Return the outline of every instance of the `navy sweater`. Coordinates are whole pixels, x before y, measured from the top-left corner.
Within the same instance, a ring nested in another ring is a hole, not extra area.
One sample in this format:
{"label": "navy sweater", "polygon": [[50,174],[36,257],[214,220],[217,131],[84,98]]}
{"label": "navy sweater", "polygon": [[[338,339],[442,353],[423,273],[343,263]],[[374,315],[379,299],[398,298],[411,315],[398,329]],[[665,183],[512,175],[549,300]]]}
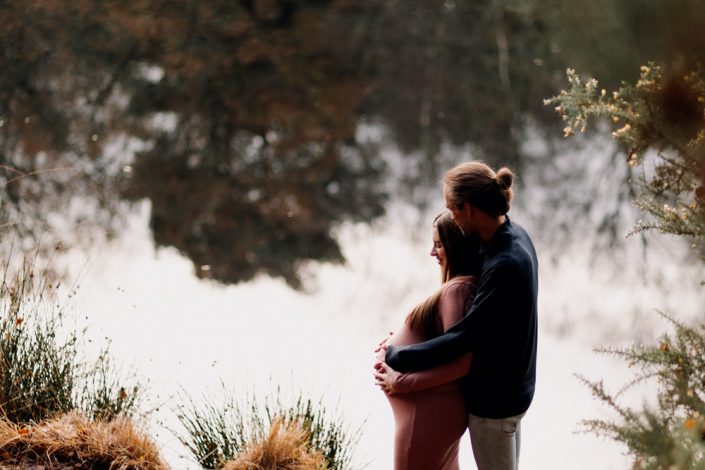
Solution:
{"label": "navy sweater", "polygon": [[469,412],[477,416],[496,419],[522,414],[528,409],[534,394],[536,376],[538,265],[535,249],[526,231],[508,219],[498,228],[491,240],[483,246],[483,269],[474,301],[467,315],[443,335],[416,345],[389,347],[386,354],[386,363],[401,373],[427,369],[452,360],[471,350],[474,351],[469,373],[463,380],[463,391]]}

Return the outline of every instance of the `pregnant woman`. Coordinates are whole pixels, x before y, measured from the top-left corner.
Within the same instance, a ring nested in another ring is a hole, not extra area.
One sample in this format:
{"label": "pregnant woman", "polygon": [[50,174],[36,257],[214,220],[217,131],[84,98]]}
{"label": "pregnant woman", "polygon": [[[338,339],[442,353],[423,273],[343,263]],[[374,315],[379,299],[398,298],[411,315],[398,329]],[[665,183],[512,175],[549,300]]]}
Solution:
{"label": "pregnant woman", "polygon": [[[468,353],[454,361],[432,369],[404,374],[397,372],[384,363],[384,347],[379,352],[374,366],[376,383],[386,393],[392,407],[395,420],[394,459],[394,470],[459,470],[458,455],[459,442],[467,427],[467,414],[460,386],[460,379],[467,374],[473,353]],[[430,254],[438,260],[441,267],[442,284],[439,290],[413,309],[406,319],[402,327],[387,340],[385,344],[402,346],[421,342],[440,335],[463,317],[471,306],[478,277],[481,269],[481,260],[479,252],[479,240],[465,236],[452,220],[450,212],[446,211],[435,218],[433,226],[433,248]]]}

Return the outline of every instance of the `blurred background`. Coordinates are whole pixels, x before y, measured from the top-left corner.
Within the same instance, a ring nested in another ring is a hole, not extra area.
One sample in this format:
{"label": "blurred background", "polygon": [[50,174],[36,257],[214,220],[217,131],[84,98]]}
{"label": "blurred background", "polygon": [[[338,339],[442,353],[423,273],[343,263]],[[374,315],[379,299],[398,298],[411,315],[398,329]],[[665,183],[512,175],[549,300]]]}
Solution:
{"label": "blurred background", "polygon": [[[549,0],[417,1],[348,0],[132,1],[43,1],[0,3],[0,250],[8,266],[29,254],[74,296],[76,320],[98,341],[109,339],[114,356],[148,382],[153,407],[150,424],[174,468],[198,468],[168,430],[176,426],[169,404],[181,388],[195,394],[218,393],[220,382],[244,393],[280,385],[322,396],[363,432],[356,452],[370,470],[391,468],[392,416],[384,396],[372,386],[373,346],[402,321],[409,309],[439,285],[436,262],[430,257],[432,217],[443,208],[441,176],[454,164],[478,158],[496,168],[507,165],[517,176],[512,217],[531,232],[541,260],[539,371],[536,400],[525,421],[524,468],[616,468],[627,462],[616,444],[575,432],[579,421],[606,413],[572,374],[602,376],[618,384],[625,371],[591,350],[593,346],[626,344],[650,338],[663,326],[653,309],[677,312],[682,318],[694,318],[701,300],[702,266],[684,242],[650,233],[625,237],[640,216],[631,205],[633,171],[605,125],[566,141],[560,116],[543,101],[566,87],[565,71],[570,66],[608,90],[639,78],[639,67],[653,60],[675,64],[703,55],[705,8],[703,1],[601,0],[579,4]],[[466,441],[462,469],[474,468]]]}

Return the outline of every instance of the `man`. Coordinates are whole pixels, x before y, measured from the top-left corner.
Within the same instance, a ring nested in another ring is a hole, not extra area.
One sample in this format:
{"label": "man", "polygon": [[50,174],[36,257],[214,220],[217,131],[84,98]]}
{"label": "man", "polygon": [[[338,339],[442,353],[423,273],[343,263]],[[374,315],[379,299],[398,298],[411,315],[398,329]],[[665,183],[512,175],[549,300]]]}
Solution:
{"label": "man", "polygon": [[469,414],[468,425],[475,459],[479,470],[516,470],[518,466],[521,420],[533,399],[536,374],[538,265],[535,249],[526,231],[510,221],[507,215],[511,202],[513,173],[504,167],[496,173],[483,162],[469,162],[451,169],[445,176],[444,196],[455,223],[467,234],[476,234],[483,240],[483,267],[474,301],[465,318],[439,337],[413,346],[387,348],[385,362],[398,372],[408,372],[430,368],[452,360],[471,350],[474,357],[468,374],[463,380],[463,390]]}

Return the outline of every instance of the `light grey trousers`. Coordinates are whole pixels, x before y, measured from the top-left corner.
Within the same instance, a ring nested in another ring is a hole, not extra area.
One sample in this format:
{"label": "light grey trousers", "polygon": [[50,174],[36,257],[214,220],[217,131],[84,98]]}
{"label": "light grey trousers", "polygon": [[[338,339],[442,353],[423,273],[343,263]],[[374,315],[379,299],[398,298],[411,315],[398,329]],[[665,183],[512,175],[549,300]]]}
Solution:
{"label": "light grey trousers", "polygon": [[474,456],[478,470],[517,470],[520,450],[520,427],[523,414],[517,416],[499,419],[482,418],[470,414],[468,418],[468,427]]}

